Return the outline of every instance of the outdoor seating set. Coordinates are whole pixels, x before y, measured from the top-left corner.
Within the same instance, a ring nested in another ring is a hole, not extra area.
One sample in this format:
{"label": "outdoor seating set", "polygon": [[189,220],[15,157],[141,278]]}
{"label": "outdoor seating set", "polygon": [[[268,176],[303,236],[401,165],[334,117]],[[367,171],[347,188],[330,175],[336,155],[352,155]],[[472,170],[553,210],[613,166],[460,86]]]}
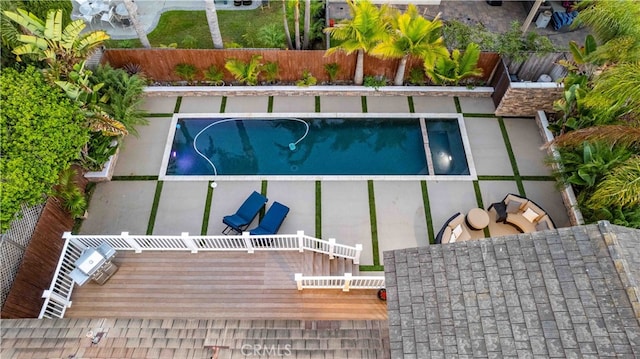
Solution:
{"label": "outdoor seating set", "polygon": [[[249,225],[268,201],[266,197],[259,193],[254,191],[243,203],[235,213],[224,217],[223,222],[227,227],[221,232],[226,235],[232,233],[239,234],[243,232],[248,232],[252,235],[273,235],[277,233],[289,211],[288,207],[278,202],[274,202],[267,211],[256,228],[246,230]],[[264,245],[264,241],[257,244]]]}
{"label": "outdoor seating set", "polygon": [[436,236],[436,243],[451,243],[459,241],[464,241],[472,239],[472,230],[481,230],[487,227],[490,222],[490,214],[495,215],[495,222],[510,225],[522,233],[527,233],[552,229],[555,229],[555,224],[546,212],[538,205],[534,202],[526,198],[511,193],[506,195],[502,201],[491,204],[486,212],[483,208],[473,208],[466,216],[459,212],[455,214],[447,220]]}
{"label": "outdoor seating set", "polygon": [[93,26],[94,22],[99,21],[103,23],[107,23],[113,27],[127,27],[131,25],[129,14],[123,2],[114,0],[73,0],[79,5],[78,10],[79,14],[73,14],[71,18],[78,19],[83,19],[91,27]]}

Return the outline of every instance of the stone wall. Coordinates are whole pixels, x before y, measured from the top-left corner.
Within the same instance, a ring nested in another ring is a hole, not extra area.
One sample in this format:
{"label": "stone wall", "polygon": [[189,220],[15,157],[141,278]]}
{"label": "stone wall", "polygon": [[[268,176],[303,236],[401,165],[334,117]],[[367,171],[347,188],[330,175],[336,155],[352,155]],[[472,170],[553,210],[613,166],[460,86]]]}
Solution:
{"label": "stone wall", "polygon": [[472,88],[462,87],[427,86],[386,86],[375,89],[370,87],[354,86],[314,86],[308,87],[286,86],[180,86],[171,87],[155,86],[145,88],[145,95],[149,97],[160,96],[333,96],[431,96],[450,97],[454,96],[463,97],[490,97],[493,92],[493,87],[476,87]]}
{"label": "stone wall", "polygon": [[554,83],[512,83],[507,90],[496,109],[495,115],[500,116],[523,116],[532,117],[536,115],[537,111],[541,111],[553,112],[553,102],[561,97],[563,89],[562,85]]}

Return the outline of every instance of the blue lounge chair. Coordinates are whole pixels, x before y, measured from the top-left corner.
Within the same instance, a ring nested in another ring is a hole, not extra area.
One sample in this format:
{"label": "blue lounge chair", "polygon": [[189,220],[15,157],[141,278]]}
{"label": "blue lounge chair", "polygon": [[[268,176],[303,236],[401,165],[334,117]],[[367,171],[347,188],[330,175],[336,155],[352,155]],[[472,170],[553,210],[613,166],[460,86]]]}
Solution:
{"label": "blue lounge chair", "polygon": [[288,207],[278,202],[274,202],[265,214],[259,224],[256,228],[250,230],[250,235],[270,235],[277,234],[278,231],[289,211]]}
{"label": "blue lounge chair", "polygon": [[231,231],[237,233],[241,233],[251,223],[258,213],[265,205],[268,200],[266,197],[255,191],[244,201],[244,202],[240,207],[235,214],[226,216],[223,218],[223,222],[227,227],[221,232],[226,235]]}

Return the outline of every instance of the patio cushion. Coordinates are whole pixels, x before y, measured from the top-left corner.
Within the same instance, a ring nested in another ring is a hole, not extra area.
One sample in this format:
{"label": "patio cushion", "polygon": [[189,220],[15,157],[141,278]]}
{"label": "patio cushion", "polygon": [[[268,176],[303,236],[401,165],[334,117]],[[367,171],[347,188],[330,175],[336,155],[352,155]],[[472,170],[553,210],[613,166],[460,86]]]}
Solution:
{"label": "patio cushion", "polygon": [[525,212],[521,215],[526,218],[529,222],[533,223],[537,220],[536,219],[541,215],[535,211],[531,208],[527,208]]}
{"label": "patio cushion", "polygon": [[549,225],[547,221],[542,220],[538,222],[535,227],[537,231],[539,231],[550,230]]}
{"label": "patio cushion", "polygon": [[460,236],[463,230],[461,224],[459,224],[452,230],[453,236],[458,237]]}
{"label": "patio cushion", "polygon": [[515,200],[510,200],[507,204],[507,210],[506,208],[507,213],[518,213],[523,204],[522,202]]}

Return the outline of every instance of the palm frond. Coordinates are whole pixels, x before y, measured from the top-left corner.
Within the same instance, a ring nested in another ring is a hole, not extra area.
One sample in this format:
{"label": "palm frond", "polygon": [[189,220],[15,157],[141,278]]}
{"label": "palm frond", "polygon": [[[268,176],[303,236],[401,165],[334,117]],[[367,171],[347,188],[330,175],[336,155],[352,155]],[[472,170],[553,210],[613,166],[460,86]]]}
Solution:
{"label": "palm frond", "polygon": [[612,145],[622,145],[631,147],[640,148],[640,127],[634,127],[622,125],[605,125],[601,126],[594,126],[567,132],[557,137],[547,145],[554,144],[563,147],[575,148],[581,145],[586,141],[591,142],[603,142]]}
{"label": "palm frond", "polygon": [[590,208],[595,209],[617,205],[624,207],[627,206],[635,206],[640,205],[640,156],[633,156],[613,169],[597,186],[591,197],[587,201],[585,205]]}

